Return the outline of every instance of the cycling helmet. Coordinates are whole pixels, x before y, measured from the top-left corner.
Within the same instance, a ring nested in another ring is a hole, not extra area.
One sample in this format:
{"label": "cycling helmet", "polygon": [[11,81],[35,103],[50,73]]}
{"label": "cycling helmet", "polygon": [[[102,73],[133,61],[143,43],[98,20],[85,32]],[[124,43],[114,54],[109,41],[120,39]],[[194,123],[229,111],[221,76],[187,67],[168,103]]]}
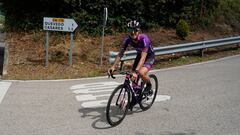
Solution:
{"label": "cycling helmet", "polygon": [[136,20],[132,20],[127,23],[127,28],[130,29],[131,29],[135,31],[139,31],[140,29],[140,23]]}

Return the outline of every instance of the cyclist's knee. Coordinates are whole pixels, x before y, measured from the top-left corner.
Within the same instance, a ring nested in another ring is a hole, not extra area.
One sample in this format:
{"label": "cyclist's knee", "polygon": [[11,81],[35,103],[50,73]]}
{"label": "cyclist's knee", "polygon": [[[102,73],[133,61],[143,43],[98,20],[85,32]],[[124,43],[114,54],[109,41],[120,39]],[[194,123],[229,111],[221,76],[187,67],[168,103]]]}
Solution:
{"label": "cyclist's knee", "polygon": [[139,74],[142,76],[146,76],[148,72],[148,69],[146,67],[142,67],[139,71]]}
{"label": "cyclist's knee", "polygon": [[142,67],[139,71],[139,73],[142,79],[146,82],[150,81],[149,80],[148,73],[147,75],[148,71],[147,69],[143,67],[143,69]]}

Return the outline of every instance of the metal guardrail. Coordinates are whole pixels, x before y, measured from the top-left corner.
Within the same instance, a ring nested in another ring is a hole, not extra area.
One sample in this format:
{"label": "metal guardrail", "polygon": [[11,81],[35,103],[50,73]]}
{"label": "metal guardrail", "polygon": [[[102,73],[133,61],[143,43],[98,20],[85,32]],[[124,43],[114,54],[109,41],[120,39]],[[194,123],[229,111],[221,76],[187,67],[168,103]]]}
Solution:
{"label": "metal guardrail", "polygon": [[[223,46],[225,45],[240,44],[240,36],[236,36],[238,37],[232,37],[220,39],[203,41],[190,43],[181,44],[168,46],[154,48],[154,51],[156,56],[159,55],[171,54],[175,53],[191,51],[198,50],[203,50],[209,48]],[[124,55],[121,59],[122,65],[124,61],[131,60],[135,59],[137,53],[134,49],[134,51],[126,51]],[[115,59],[118,54],[118,52],[109,51],[109,61],[112,65],[114,63]]]}

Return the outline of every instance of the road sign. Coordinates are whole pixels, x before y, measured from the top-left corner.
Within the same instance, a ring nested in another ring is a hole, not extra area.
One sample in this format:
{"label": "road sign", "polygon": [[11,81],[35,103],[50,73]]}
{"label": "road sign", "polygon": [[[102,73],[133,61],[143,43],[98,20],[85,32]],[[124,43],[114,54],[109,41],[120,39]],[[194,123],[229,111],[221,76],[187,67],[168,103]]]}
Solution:
{"label": "road sign", "polygon": [[46,62],[46,68],[48,65],[48,53],[49,35],[49,31],[56,31],[71,32],[70,48],[69,62],[71,66],[72,64],[72,51],[74,42],[73,41],[73,33],[74,31],[78,26],[74,19],[59,18],[55,18],[45,17],[43,19],[43,28],[46,32],[45,48],[46,56],[45,54],[46,59],[45,64]]}
{"label": "road sign", "polygon": [[73,32],[78,26],[74,19],[58,18],[56,18],[44,17],[43,22],[43,28],[44,30],[53,31],[58,31],[69,32]]}

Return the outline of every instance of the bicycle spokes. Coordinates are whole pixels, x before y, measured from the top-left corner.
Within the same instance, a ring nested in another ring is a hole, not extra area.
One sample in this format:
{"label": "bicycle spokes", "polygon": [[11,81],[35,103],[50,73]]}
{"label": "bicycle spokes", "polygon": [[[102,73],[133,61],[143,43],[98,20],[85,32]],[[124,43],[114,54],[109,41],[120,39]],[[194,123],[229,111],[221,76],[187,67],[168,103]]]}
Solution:
{"label": "bicycle spokes", "polygon": [[108,119],[109,124],[114,125],[116,125],[120,123],[124,118],[127,112],[128,108],[129,101],[130,97],[130,93],[122,86],[124,85],[120,85],[114,90],[109,99],[106,112],[107,116],[107,121]]}
{"label": "bicycle spokes", "polygon": [[119,92],[118,98],[116,102],[116,106],[120,106],[118,107],[122,110],[124,110],[126,105],[127,105],[127,98],[126,100],[127,96],[126,98],[127,93],[126,95],[126,90],[121,89],[120,94]]}

